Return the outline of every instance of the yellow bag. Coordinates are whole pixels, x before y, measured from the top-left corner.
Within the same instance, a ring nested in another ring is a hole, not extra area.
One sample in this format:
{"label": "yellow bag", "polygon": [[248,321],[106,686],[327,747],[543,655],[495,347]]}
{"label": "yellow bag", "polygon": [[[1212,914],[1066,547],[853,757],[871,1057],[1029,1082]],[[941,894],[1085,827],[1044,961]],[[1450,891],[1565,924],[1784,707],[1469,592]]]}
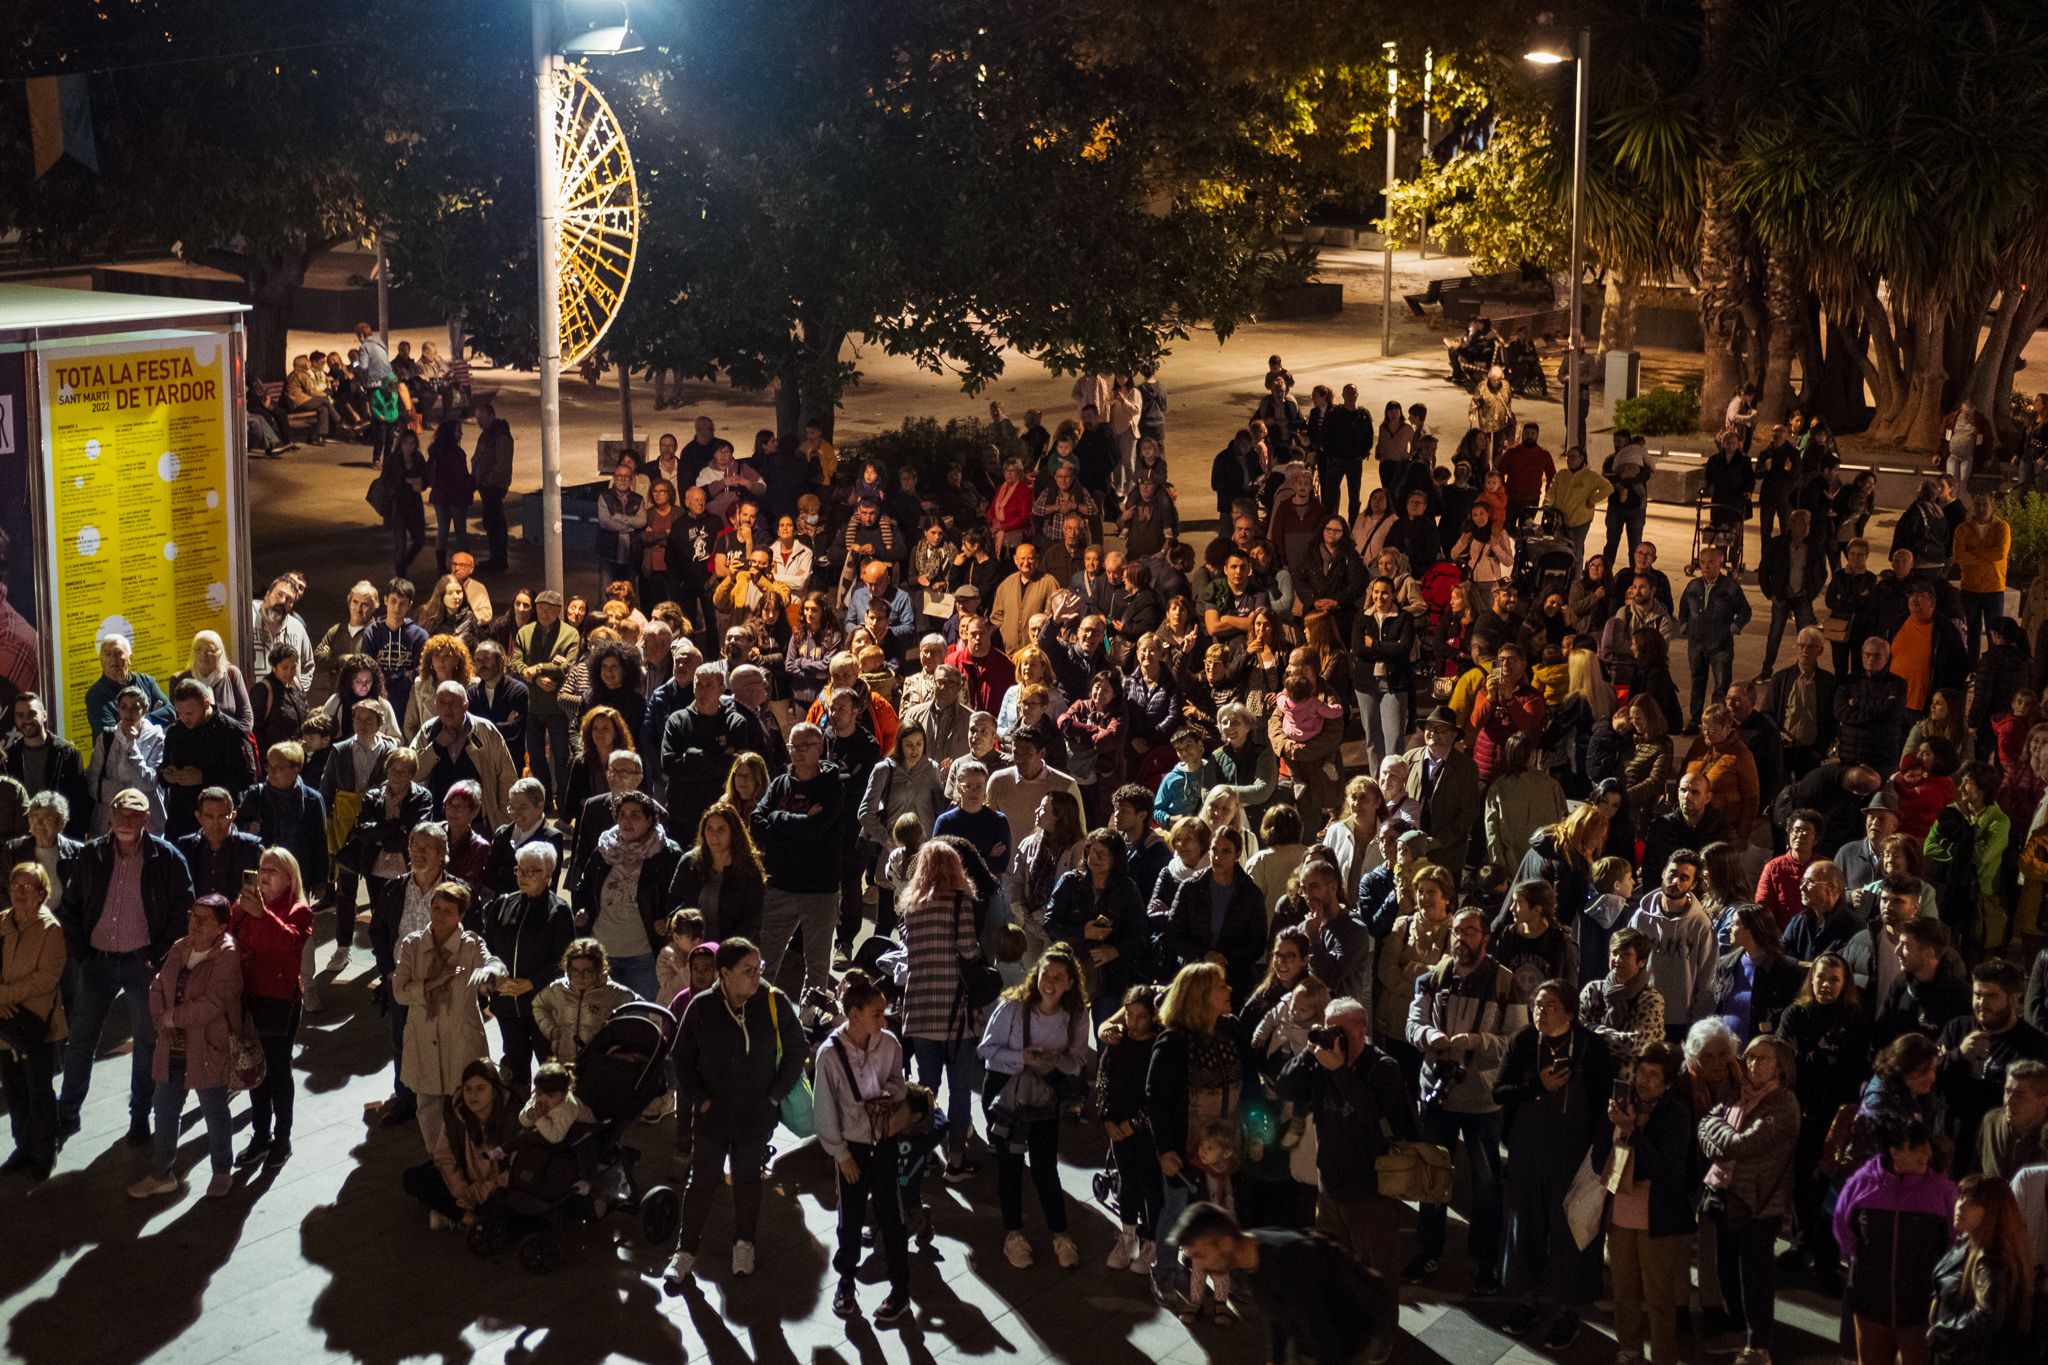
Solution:
{"label": "yellow bag", "polygon": [[1450,1152],[1442,1145],[1418,1141],[1391,1141],[1391,1125],[1381,1119],[1382,1132],[1389,1140],[1389,1150],[1375,1160],[1378,1192],[1383,1197],[1405,1202],[1448,1205],[1452,1198],[1453,1168]]}

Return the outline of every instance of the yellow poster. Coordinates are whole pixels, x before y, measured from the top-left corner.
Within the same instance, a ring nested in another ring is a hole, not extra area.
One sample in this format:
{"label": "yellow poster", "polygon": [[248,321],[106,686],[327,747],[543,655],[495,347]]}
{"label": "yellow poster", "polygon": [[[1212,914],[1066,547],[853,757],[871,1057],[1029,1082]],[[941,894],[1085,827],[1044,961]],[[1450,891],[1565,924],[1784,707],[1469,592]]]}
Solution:
{"label": "yellow poster", "polygon": [[98,641],[111,632],[129,637],[134,647],[134,667],[167,689],[172,675],[188,667],[192,637],[203,628],[219,632],[232,659],[239,657],[240,618],[230,592],[236,555],[230,478],[232,361],[227,333],[73,351],[44,351],[39,360],[48,445],[49,549],[55,598],[56,706],[64,735],[88,753],[92,735],[82,696],[100,676]]}

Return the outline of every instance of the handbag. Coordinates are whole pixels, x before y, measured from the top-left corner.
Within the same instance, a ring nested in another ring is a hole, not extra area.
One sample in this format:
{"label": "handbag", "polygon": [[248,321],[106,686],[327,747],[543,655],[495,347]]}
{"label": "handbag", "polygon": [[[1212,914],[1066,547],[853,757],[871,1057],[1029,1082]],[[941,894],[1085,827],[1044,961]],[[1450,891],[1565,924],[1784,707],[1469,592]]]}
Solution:
{"label": "handbag", "polygon": [[1582,1160],[1563,1201],[1567,1222],[1576,1246],[1582,1251],[1590,1247],[1599,1236],[1605,1217],[1607,1193],[1606,1183],[1594,1169],[1589,1152]]}
{"label": "handbag", "polygon": [[[796,1084],[782,1100],[779,1107],[780,1123],[799,1139],[808,1139],[816,1134],[814,1094],[809,1076],[800,1075]],[[778,993],[771,985],[768,989],[769,1007],[776,1043],[776,1064],[778,1071],[784,1054],[779,1025]]]}
{"label": "handbag", "polygon": [[1816,1167],[1817,1173],[1831,1183],[1849,1173],[1855,1163],[1856,1128],[1855,1121],[1860,1108],[1856,1102],[1849,1102],[1840,1106],[1830,1121],[1823,1143],[1823,1150]]}
{"label": "handbag", "polygon": [[[982,955],[971,959],[961,958],[959,965],[961,994],[970,1015],[990,1008],[1001,995],[1003,984],[1001,972]],[[965,896],[955,892],[955,919],[956,938],[960,918],[966,912]]]}
{"label": "handbag", "polygon": [[260,1041],[245,1011],[231,1034],[227,1088],[230,1094],[246,1092],[262,1085],[267,1077],[267,1060]]}
{"label": "handbag", "polygon": [[1706,1186],[1700,1200],[1699,1213],[1702,1218],[1710,1218],[1718,1222],[1723,1230],[1733,1233],[1742,1231],[1757,1221],[1756,1211],[1746,1200],[1724,1187]]}
{"label": "handbag", "polygon": [[391,514],[393,503],[393,489],[380,474],[373,478],[365,494],[366,500],[377,513],[380,519],[388,519]]}
{"label": "handbag", "polygon": [[1377,1186],[1380,1196],[1404,1202],[1448,1205],[1451,1201],[1453,1178],[1452,1157],[1442,1145],[1418,1141],[1393,1141],[1391,1135],[1391,1125],[1383,1118],[1379,1121],[1383,1135],[1388,1142],[1388,1150],[1375,1160]]}

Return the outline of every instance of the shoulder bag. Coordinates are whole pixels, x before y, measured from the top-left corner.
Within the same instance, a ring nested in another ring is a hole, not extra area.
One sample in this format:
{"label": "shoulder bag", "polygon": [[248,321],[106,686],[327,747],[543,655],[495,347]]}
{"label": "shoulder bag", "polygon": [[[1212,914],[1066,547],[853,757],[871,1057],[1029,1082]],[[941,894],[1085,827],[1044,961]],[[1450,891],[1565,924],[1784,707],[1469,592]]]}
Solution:
{"label": "shoulder bag", "polygon": [[[18,1005],[12,1013],[0,1020],[0,1042],[25,1055],[45,1043],[50,1029],[49,1018],[37,1014],[23,1005]],[[0,971],[4,971],[6,951],[0,949]]]}
{"label": "shoulder bag", "polygon": [[[972,958],[961,958],[959,964],[962,996],[971,1016],[992,1006],[1000,996],[1003,986],[1001,972],[983,955]],[[954,922],[956,937],[960,919],[967,910],[965,895],[956,892]]]}
{"label": "shoulder bag", "polygon": [[[780,1120],[783,1126],[801,1140],[815,1136],[815,1101],[809,1075],[800,1075],[797,1082],[780,1103]],[[764,986],[768,993],[769,1009],[775,1038],[776,1064],[778,1071],[784,1054],[779,1024],[778,990],[771,986]]]}
{"label": "shoulder bag", "polygon": [[1451,1201],[1453,1177],[1452,1157],[1442,1145],[1418,1141],[1394,1141],[1389,1121],[1381,1117],[1379,1124],[1388,1150],[1375,1160],[1377,1187],[1381,1197],[1420,1204],[1448,1205]]}

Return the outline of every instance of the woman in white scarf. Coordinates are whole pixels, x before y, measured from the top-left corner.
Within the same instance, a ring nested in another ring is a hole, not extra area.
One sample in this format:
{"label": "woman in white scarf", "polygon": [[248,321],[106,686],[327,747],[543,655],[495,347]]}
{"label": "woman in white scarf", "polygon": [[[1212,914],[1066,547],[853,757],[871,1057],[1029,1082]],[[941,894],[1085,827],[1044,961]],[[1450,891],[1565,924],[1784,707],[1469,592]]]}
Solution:
{"label": "woman in white scarf", "polygon": [[200,682],[210,689],[217,711],[247,731],[254,728],[254,712],[246,682],[239,668],[227,658],[222,638],[213,630],[202,630],[193,637],[189,668],[173,677],[171,684],[188,677]]}
{"label": "woman in white scarf", "polygon": [[660,804],[640,791],[614,797],[614,825],[598,837],[597,852],[584,871],[575,903],[579,927],[587,923],[589,933],[607,949],[611,977],[643,998],[652,999],[658,992],[656,961],[666,939],[656,926],[668,910],[666,896],[682,852],[665,834]]}

